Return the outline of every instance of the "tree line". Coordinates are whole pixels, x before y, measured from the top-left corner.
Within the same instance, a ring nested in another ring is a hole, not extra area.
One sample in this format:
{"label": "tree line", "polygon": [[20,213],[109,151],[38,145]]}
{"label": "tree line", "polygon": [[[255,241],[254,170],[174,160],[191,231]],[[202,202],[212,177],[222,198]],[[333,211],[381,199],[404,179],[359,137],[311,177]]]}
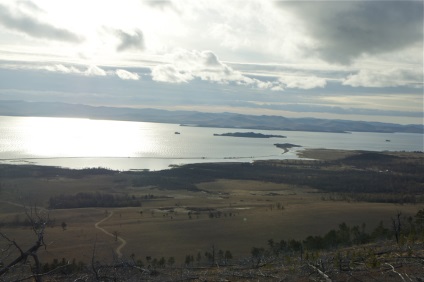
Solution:
{"label": "tree line", "polygon": [[[380,254],[373,248],[368,247],[370,243],[386,242],[394,240],[402,254],[398,255],[402,261],[410,266],[415,264],[415,260],[422,260],[416,251],[416,247],[422,246],[424,239],[424,209],[420,209],[413,217],[404,217],[399,212],[390,219],[391,225],[386,227],[382,222],[370,232],[366,232],[366,225],[349,226],[345,223],[340,223],[337,229],[332,229],[322,236],[309,236],[302,240],[287,240],[276,241],[269,239],[267,243],[268,247],[251,247],[251,257],[240,258],[235,261],[230,250],[220,250],[213,245],[204,252],[199,251],[197,255],[187,254],[180,267],[175,267],[177,263],[174,257],[168,257],[154,258],[148,255],[145,259],[137,258],[135,254],[131,254],[127,259],[115,260],[111,263],[102,263],[96,259],[94,244],[91,263],[76,262],[75,258],[71,261],[64,258],[60,260],[55,259],[50,263],[42,263],[39,258],[37,252],[40,247],[47,247],[44,242],[44,232],[49,220],[48,215],[42,214],[37,210],[27,212],[28,217],[37,238],[34,244],[26,250],[21,248],[19,243],[0,232],[0,238],[11,248],[16,248],[21,251],[16,259],[9,258],[11,252],[7,249],[0,249],[0,281],[20,281],[32,279],[39,282],[46,278],[74,281],[137,281],[141,280],[158,281],[179,279],[188,280],[197,280],[189,274],[198,269],[204,272],[211,268],[218,269],[229,266],[233,269],[242,269],[248,271],[243,273],[233,272],[234,275],[250,279],[254,269],[260,269],[259,274],[263,275],[268,270],[272,271],[269,277],[275,278],[276,269],[283,265],[299,272],[300,276],[304,270],[309,269],[306,273],[308,277],[316,272],[325,277],[331,272],[335,276],[345,273],[358,275],[360,270],[369,276],[369,270],[379,267],[384,263],[395,269],[388,257],[379,258]],[[345,249],[350,246],[368,246],[363,248]],[[422,263],[417,266],[421,272]],[[386,247],[382,254],[389,252]]]}
{"label": "tree line", "polygon": [[55,196],[50,197],[49,202],[49,208],[52,209],[83,208],[90,207],[137,207],[141,206],[141,199],[137,197],[133,196],[125,195],[119,195],[103,193],[85,193],[81,192],[74,195],[62,194]]}
{"label": "tree line", "polygon": [[283,240],[277,242],[270,238],[267,243],[268,249],[261,247],[253,247],[251,251],[252,257],[259,264],[264,257],[277,256],[288,254],[299,253],[302,257],[305,252],[310,252],[322,250],[333,250],[357,245],[361,245],[395,239],[397,243],[424,241],[424,209],[420,209],[415,216],[403,217],[399,211],[390,221],[391,225],[386,227],[382,221],[370,232],[366,232],[366,227],[364,223],[360,226],[359,225],[349,226],[344,222],[340,224],[337,229],[332,229],[322,236],[318,235],[306,237],[304,240],[296,240],[292,239],[287,241]]}
{"label": "tree line", "polygon": [[170,170],[133,173],[133,187],[139,187],[151,185],[167,189],[187,189],[195,191],[200,191],[196,186],[197,183],[212,181],[216,179],[238,179],[273,182],[312,187],[328,193],[337,193],[347,195],[353,200],[376,202],[407,203],[417,203],[424,202],[422,191],[424,183],[423,166],[422,159],[412,159],[397,157],[380,153],[363,152],[356,156],[334,161],[308,161],[298,160],[268,161],[249,163],[239,163],[217,164],[211,163],[188,165],[174,168]]}

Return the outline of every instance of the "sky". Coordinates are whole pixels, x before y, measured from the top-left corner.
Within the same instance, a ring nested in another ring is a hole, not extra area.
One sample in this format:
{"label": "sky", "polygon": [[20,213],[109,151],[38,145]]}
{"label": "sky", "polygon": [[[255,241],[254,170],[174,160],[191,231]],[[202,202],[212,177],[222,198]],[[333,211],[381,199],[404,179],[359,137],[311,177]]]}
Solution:
{"label": "sky", "polygon": [[0,100],[50,101],[103,106],[189,110],[208,112],[230,112],[246,114],[388,122],[403,124],[423,124],[423,1],[345,0],[316,1],[226,0],[110,0],[106,1],[94,0],[0,0]]}

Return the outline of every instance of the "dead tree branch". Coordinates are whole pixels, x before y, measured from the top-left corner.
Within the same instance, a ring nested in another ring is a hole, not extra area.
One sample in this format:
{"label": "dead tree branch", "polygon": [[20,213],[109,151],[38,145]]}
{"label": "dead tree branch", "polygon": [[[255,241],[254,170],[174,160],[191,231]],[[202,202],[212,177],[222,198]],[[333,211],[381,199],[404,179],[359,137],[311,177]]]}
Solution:
{"label": "dead tree branch", "polygon": [[16,241],[11,239],[5,234],[0,232],[0,236],[10,244],[10,246],[14,246],[19,252],[19,256],[1,268],[0,269],[0,276],[2,276],[9,272],[12,268],[20,264],[27,262],[28,258],[32,258],[34,262],[34,265],[31,270],[33,274],[32,276],[37,282],[41,281],[41,264],[39,260],[37,252],[41,246],[47,247],[44,241],[44,233],[48,220],[48,214],[42,215],[39,213],[37,208],[26,209],[25,212],[31,224],[32,229],[35,234],[37,238],[33,245],[24,251]]}
{"label": "dead tree branch", "polygon": [[322,271],[318,268],[310,264],[307,264],[316,271],[317,271],[318,274],[324,278],[326,282],[330,282],[332,281],[329,276]]}

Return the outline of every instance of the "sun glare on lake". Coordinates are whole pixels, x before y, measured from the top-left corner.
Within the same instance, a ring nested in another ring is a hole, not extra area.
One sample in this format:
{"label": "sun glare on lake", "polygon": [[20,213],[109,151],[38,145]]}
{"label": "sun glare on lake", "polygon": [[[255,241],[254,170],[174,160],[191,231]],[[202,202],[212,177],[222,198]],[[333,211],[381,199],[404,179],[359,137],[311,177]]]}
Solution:
{"label": "sun glare on lake", "polygon": [[141,147],[144,154],[154,149],[154,141],[151,136],[139,128],[135,122],[126,122],[97,120],[66,118],[30,118],[22,121],[21,127],[26,130],[22,132],[23,142],[30,145],[27,153],[34,156],[53,157],[135,157]]}

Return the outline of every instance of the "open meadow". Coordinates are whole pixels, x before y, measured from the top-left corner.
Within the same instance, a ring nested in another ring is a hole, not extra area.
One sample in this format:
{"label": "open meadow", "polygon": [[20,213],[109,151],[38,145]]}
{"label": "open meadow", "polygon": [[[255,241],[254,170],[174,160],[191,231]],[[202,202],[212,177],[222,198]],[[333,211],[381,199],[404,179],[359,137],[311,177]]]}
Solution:
{"label": "open meadow", "polygon": [[[39,251],[40,261],[45,262],[66,259],[88,263],[93,260],[108,261],[114,258],[126,258],[145,262],[153,258],[174,258],[177,265],[183,264],[188,254],[200,262],[206,260],[204,253],[213,250],[230,251],[234,260],[250,256],[252,247],[267,247],[269,240],[302,240],[311,235],[323,235],[343,222],[350,226],[364,226],[370,232],[381,222],[390,229],[392,218],[399,212],[405,217],[415,215],[423,206],[423,183],[419,171],[423,171],[423,153],[376,154],[370,155],[366,152],[325,152],[317,150],[303,153],[306,159],[323,155],[322,160],[259,162],[255,164],[213,164],[191,165],[160,172],[119,172],[96,170],[75,171],[26,166],[3,166],[0,180],[0,232],[20,244],[23,249],[28,248],[36,239],[27,219],[28,209],[32,209],[32,216],[48,216],[49,220],[44,239],[46,247]],[[387,190],[363,191],[368,188],[352,186],[348,177],[354,172],[364,176],[364,183],[375,181],[390,181],[395,186]],[[81,201],[81,193],[88,195],[111,195],[137,201],[130,204],[104,203],[98,201],[94,204]],[[69,208],[66,197],[82,206]],[[405,170],[405,163],[411,168],[407,171],[394,170],[399,165]],[[408,189],[400,191],[405,180],[408,184]],[[332,179],[337,188],[325,184]]]}

